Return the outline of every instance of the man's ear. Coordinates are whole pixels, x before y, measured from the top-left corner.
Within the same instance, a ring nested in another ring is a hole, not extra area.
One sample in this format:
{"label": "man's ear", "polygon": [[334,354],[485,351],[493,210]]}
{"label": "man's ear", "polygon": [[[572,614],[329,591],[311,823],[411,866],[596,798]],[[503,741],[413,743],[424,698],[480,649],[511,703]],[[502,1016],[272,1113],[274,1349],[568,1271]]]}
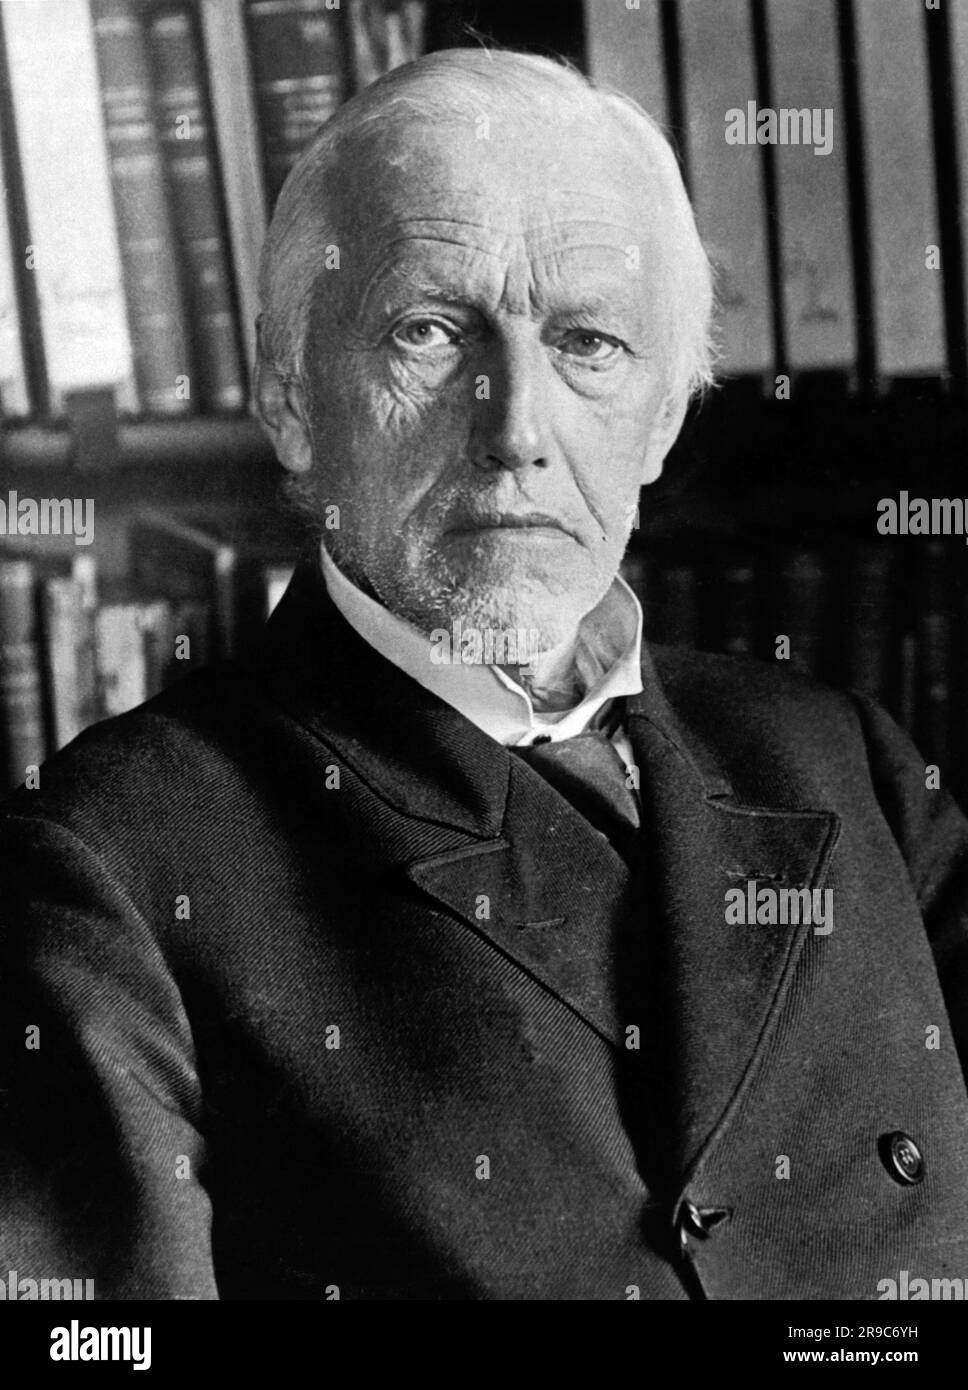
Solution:
{"label": "man's ear", "polygon": [[657,417],[647,444],[641,479],[642,486],[655,482],[661,474],[665,459],[681,430],[689,402],[688,392],[677,392],[667,397]]}
{"label": "man's ear", "polygon": [[280,463],[292,473],[305,473],[311,470],[313,463],[312,441],[304,393],[298,384],[288,381],[266,362],[262,345],[261,323],[259,323],[255,378],[255,397],[259,418],[272,443]]}

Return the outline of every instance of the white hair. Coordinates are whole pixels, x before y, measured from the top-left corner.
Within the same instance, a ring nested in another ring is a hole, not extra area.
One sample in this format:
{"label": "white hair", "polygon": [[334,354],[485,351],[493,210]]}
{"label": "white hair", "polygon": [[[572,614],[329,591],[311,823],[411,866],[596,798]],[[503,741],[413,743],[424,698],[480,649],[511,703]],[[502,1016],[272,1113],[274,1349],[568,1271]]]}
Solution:
{"label": "white hair", "polygon": [[713,295],[711,267],[699,236],[675,155],[659,124],[628,96],[595,85],[570,66],[530,54],[479,48],[439,50],[391,71],[339,108],[298,158],[279,195],[263,249],[259,277],[261,354],[264,362],[287,382],[304,382],[304,347],[315,293],[334,231],[326,216],[331,174],[360,130],[378,123],[395,123],[406,116],[442,121],[457,119],[475,121],[498,104],[503,115],[532,125],[558,129],[565,114],[599,124],[604,114],[628,136],[630,146],[640,154],[654,188],[643,188],[643,202],[658,188],[668,228],[667,294],[672,317],[669,371],[670,397],[697,393],[713,381],[712,311]]}

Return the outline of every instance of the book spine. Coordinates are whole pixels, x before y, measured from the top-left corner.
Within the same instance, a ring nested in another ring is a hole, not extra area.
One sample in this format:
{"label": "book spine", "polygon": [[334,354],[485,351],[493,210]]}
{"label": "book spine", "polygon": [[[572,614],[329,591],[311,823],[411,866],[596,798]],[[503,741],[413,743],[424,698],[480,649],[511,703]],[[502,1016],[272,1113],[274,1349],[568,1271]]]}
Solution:
{"label": "book spine", "polygon": [[[750,142],[748,100],[757,89],[750,8],[745,0],[717,0],[714,5],[692,0],[679,8],[682,37],[688,160],[697,225],[715,269],[722,344],[720,367],[725,375],[747,374],[761,376],[772,374],[775,353],[771,326],[766,206],[762,154],[758,144]],[[734,135],[738,116],[744,123],[745,140],[726,140],[732,124]]]}
{"label": "book spine", "polygon": [[44,580],[41,585],[41,621],[42,645],[48,701],[51,752],[58,751],[72,741],[85,727],[85,720],[81,710],[81,681],[79,669],[82,612],[82,595],[80,585],[73,579],[56,577]]}
{"label": "book spine", "polygon": [[13,253],[35,278],[45,360],[54,414],[63,413],[65,393],[95,387],[114,388],[119,408],[132,411],[138,406],[103,123],[91,14],[75,0],[46,0],[41,4],[2,4],[2,17],[29,229],[29,244],[14,246]]}
{"label": "book spine", "polygon": [[141,636],[145,667],[145,698],[149,698],[162,690],[166,684],[168,664],[174,650],[174,638],[172,630],[172,609],[165,600],[147,600],[137,605],[137,623]]}
{"label": "book spine", "polygon": [[782,288],[788,362],[794,370],[853,370],[856,359],[856,334],[846,166],[846,147],[835,0],[818,0],[808,5],[769,0],[768,18],[770,60],[776,106],[797,113],[798,122],[787,129],[798,139],[776,146],[776,163]]}
{"label": "book spine", "polygon": [[353,71],[353,90],[359,91],[393,68],[416,58],[424,51],[424,33],[426,10],[424,0],[401,0],[388,4],[386,0],[346,0],[347,22]]}
{"label": "book spine", "polygon": [[703,614],[705,630],[702,643],[704,649],[739,656],[751,656],[757,653],[756,594],[756,574],[752,555],[738,551],[732,554],[726,554],[714,565],[710,595],[712,601]]}
{"label": "book spine", "polygon": [[210,410],[236,412],[245,405],[245,384],[232,295],[230,270],[223,234],[223,221],[214,148],[195,28],[188,8],[154,13],[149,20],[149,38],[155,83],[157,129],[168,178],[175,229],[185,275],[186,298],[191,310],[196,366],[201,378],[201,403]]}
{"label": "book spine", "polygon": [[44,755],[43,687],[35,620],[34,585],[34,568],[29,560],[0,560],[0,776],[5,791],[23,783],[30,765],[39,765]]}
{"label": "book spine", "polygon": [[[22,353],[20,335],[21,329],[8,223],[4,210],[0,208],[0,419],[27,415],[29,408],[25,366]],[[0,156],[0,187],[5,187],[5,170]]]}
{"label": "book spine", "polygon": [[949,546],[942,541],[929,541],[921,554],[915,634],[916,666],[914,719],[915,739],[926,760],[940,766],[942,785],[949,786],[953,779],[954,769],[951,753],[952,735],[952,697],[951,684],[954,662],[954,626],[955,596],[952,571],[949,561]]}
{"label": "book spine", "polygon": [[216,660],[216,639],[214,618],[211,607],[205,600],[172,601],[171,610],[172,651],[162,673],[163,686],[167,686]]}
{"label": "book spine", "polygon": [[894,587],[895,554],[888,544],[859,544],[849,552],[841,579],[843,623],[838,679],[840,683],[875,699],[894,713],[898,708],[898,616]]}
{"label": "book spine", "polygon": [[[958,170],[960,223],[964,266],[962,291],[965,297],[964,310],[968,321],[968,6],[962,3],[949,7],[948,11],[955,110],[955,136]],[[966,787],[968,787],[968,769],[966,769]],[[927,21],[932,22],[930,14]]]}
{"label": "book spine", "polygon": [[659,0],[643,0],[638,9],[632,10],[623,5],[592,1],[585,6],[585,21],[589,74],[596,83],[619,90],[636,101],[663,126],[669,121],[669,99],[664,69]]}
{"label": "book spine", "polygon": [[167,199],[164,165],[154,123],[153,98],[140,8],[129,0],[91,0],[112,182],[135,359],[135,369],[143,408],[149,413],[175,415],[191,412],[189,348],[172,224]]}
{"label": "book spine", "polygon": [[209,84],[228,218],[228,227],[246,361],[253,364],[256,350],[256,320],[259,310],[257,290],[259,256],[265,233],[267,216],[253,78],[244,17],[244,0],[200,0],[200,21],[203,34]]}
{"label": "book spine", "polygon": [[82,728],[92,725],[100,716],[96,655],[96,615],[98,604],[98,566],[95,557],[89,554],[75,557],[71,567],[71,576],[79,591],[79,603],[77,643],[78,713]]}
{"label": "book spine", "polygon": [[647,583],[653,595],[648,610],[655,641],[661,644],[698,650],[702,648],[705,624],[702,619],[704,607],[702,577],[697,564],[691,560],[670,556],[668,564],[657,575],[650,571]]}
{"label": "book spine", "polygon": [[878,372],[885,377],[932,376],[944,370],[945,357],[940,236],[934,184],[931,116],[923,4],[883,4],[881,0],[854,0],[858,37],[859,79],[871,228],[871,259]]}
{"label": "book spine", "polygon": [[248,0],[247,9],[252,62],[262,134],[266,187],[270,203],[274,202],[288,173],[303,148],[348,95],[342,10],[328,7],[325,0]]}
{"label": "book spine", "polygon": [[789,642],[788,668],[813,677],[826,677],[831,659],[829,644],[828,606],[830,599],[827,557],[810,549],[798,547],[780,557],[772,578],[773,599],[772,610],[772,651],[767,647],[767,656],[778,656],[780,637],[786,637]]}
{"label": "book spine", "polygon": [[963,811],[968,811],[968,576],[962,575],[954,609],[954,645],[952,681],[952,704],[953,716],[952,739],[952,753],[955,774],[953,790],[960,799]]}
{"label": "book spine", "polygon": [[96,648],[101,714],[104,718],[127,712],[145,701],[148,693],[147,661],[141,626],[139,605],[131,602],[105,603],[96,614]]}
{"label": "book spine", "polygon": [[51,577],[41,581],[41,646],[47,708],[50,753],[63,748],[99,717],[94,646],[96,601],[93,587],[97,579],[91,556],[74,562],[70,577]]}

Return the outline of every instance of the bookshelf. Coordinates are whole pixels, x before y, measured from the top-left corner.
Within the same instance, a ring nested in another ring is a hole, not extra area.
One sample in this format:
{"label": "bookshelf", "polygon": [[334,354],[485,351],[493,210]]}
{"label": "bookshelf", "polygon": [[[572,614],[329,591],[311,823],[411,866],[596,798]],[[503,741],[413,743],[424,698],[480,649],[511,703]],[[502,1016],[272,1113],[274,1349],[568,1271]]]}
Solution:
{"label": "bookshelf", "polygon": [[[919,80],[926,85],[916,106],[933,161],[916,185],[938,210],[932,233],[939,240],[943,270],[925,303],[934,320],[929,334],[906,333],[909,360],[902,372],[884,372],[884,362],[896,365],[900,348],[868,346],[876,327],[870,278],[872,114],[862,111],[864,35],[874,79],[879,50],[858,0],[835,6],[831,0],[732,0],[748,52],[736,71],[755,87],[796,68],[783,45],[806,10],[815,7],[829,46],[836,26],[841,78],[836,82],[830,53],[817,57],[831,69],[824,95],[842,90],[847,170],[843,196],[812,200],[846,218],[854,244],[851,266],[845,266],[843,245],[836,251],[837,299],[854,298],[830,335],[837,371],[820,351],[795,362],[775,346],[756,349],[757,369],[749,373],[749,331],[732,359],[726,332],[723,392],[749,402],[760,380],[764,422],[769,418],[775,373],[786,371],[807,391],[812,405],[839,411],[845,395],[866,405],[878,401],[878,419],[892,416],[897,385],[904,399],[896,410],[909,413],[920,375],[935,404],[963,419],[965,381],[964,178],[968,70],[962,17],[914,6],[923,35]],[[700,195],[699,213],[733,174],[725,170],[701,87],[684,74],[713,43],[728,15],[705,0],[642,0],[634,11],[612,0],[567,0],[540,16],[499,0],[431,0],[425,9],[427,47],[468,41],[467,34],[562,55],[642,100],[662,118],[678,148],[692,191],[704,179],[711,191]],[[36,279],[17,256],[13,263],[23,365],[31,407],[28,419],[7,415],[0,436],[0,466],[63,469],[73,459],[83,472],[194,460],[209,467],[239,451],[244,458],[268,454],[246,413],[153,421],[118,405],[116,425],[105,419],[100,465],[89,439],[79,442],[69,410],[53,421]],[[248,363],[254,352],[255,274],[267,217],[267,200],[259,153],[259,121],[246,25],[246,0],[129,0],[129,8],[143,15],[182,10],[192,13],[204,61],[233,270],[234,308]],[[0,133],[11,244],[30,245],[31,232],[6,46],[0,29]],[[759,282],[741,297],[775,320],[795,313],[783,270],[759,265]],[[786,217],[783,182],[770,198],[761,176],[747,191],[764,224],[780,224],[787,242],[797,243],[796,218]],[[854,349],[843,349],[844,318],[857,325]],[[768,301],[775,285],[784,285],[786,299],[778,306]],[[942,338],[948,344],[944,363],[933,363]],[[931,340],[918,363],[918,336]],[[913,9],[905,0],[888,0],[887,7]],[[771,439],[783,428],[778,419],[767,431]],[[343,0],[343,14],[354,10],[354,0]],[[58,0],[82,8],[88,0]],[[904,458],[888,448],[900,469]]]}
{"label": "bookshelf", "polygon": [[253,418],[221,419],[198,418],[173,424],[165,421],[143,420],[123,420],[107,415],[103,432],[80,444],[77,430],[72,431],[68,423],[61,426],[28,424],[12,427],[3,439],[3,461],[6,469],[37,473],[45,470],[75,472],[85,475],[113,474],[122,469],[168,468],[174,464],[196,469],[240,466],[270,457],[258,423]]}
{"label": "bookshelf", "polygon": [[[929,10],[914,0],[608,0],[566,0],[530,8],[507,0],[398,0],[298,0],[320,74],[293,69],[304,88],[292,114],[294,132],[418,41],[430,49],[484,39],[561,56],[641,101],[670,133],[720,273],[723,381],[693,412],[659,483],[644,495],[629,569],[643,575],[657,555],[673,571],[711,562],[737,572],[734,556],[810,551],[847,563],[873,538],[876,502],[903,489],[964,498],[968,437],[965,244],[968,212],[968,3]],[[202,393],[178,414],[148,411],[130,340],[128,380],[78,380],[60,367],[44,284],[18,252],[35,242],[37,151],[30,148],[16,76],[17,43],[6,4],[0,3],[0,149],[10,247],[7,299],[0,283],[0,448],[0,495],[83,493],[100,509],[105,573],[119,581],[130,566],[129,534],[141,504],[273,510],[278,478],[271,450],[246,405],[215,410]],[[256,267],[271,203],[264,138],[269,108],[253,50],[255,0],[93,0],[95,16],[139,25],[149,62],[157,32],[191,37],[197,72],[188,85],[203,118],[198,157],[205,163],[226,273],[223,301],[210,312],[230,315],[244,373],[253,359]],[[832,106],[837,142],[829,159],[761,144],[733,152],[722,137],[724,105]],[[76,135],[88,159],[99,155],[113,219],[121,208],[109,179],[113,149],[101,106]],[[968,653],[953,649],[950,665],[953,739],[968,752]],[[115,282],[100,286],[101,302],[113,305],[112,332],[133,337],[122,227]],[[966,545],[950,554],[951,625],[965,627]],[[189,296],[188,254],[176,244],[174,288],[190,336],[197,308]],[[102,51],[90,26],[82,52],[99,103],[105,84]],[[921,584],[912,554],[897,546],[899,583],[915,590]],[[88,14],[88,0],[43,0],[73,14]],[[168,156],[156,130],[141,153],[163,161]],[[938,247],[940,269],[923,266],[927,241]],[[29,538],[2,546],[17,555],[35,552]],[[15,340],[18,382],[12,389],[7,357]],[[780,374],[790,378],[789,400],[776,399]],[[285,109],[270,117],[286,139]]]}

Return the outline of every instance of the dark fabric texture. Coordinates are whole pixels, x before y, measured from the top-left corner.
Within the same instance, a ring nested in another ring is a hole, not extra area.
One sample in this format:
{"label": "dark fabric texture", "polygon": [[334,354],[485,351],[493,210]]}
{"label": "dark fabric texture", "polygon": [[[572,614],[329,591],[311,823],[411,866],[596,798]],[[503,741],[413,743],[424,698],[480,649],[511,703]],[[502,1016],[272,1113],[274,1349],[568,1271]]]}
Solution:
{"label": "dark fabric texture", "polygon": [[[490,1299],[876,1298],[885,1278],[968,1276],[968,828],[946,792],[925,789],[924,761],[878,708],[767,666],[658,648],[645,656],[643,695],[629,698],[625,717],[642,784],[638,852],[629,863],[542,777],[380,657],[344,623],[306,562],[249,658],[192,677],[132,713],[91,730],[42,768],[41,785],[3,802],[0,837],[0,1276],[93,1278],[102,1298]],[[748,882],[833,891],[834,927],[726,924],[725,891]],[[885,1160],[885,1136],[908,1133],[924,1156],[923,1182],[901,1183]]]}
{"label": "dark fabric texture", "polygon": [[610,738],[598,730],[589,730],[581,734],[557,741],[537,741],[531,745],[514,747],[511,751],[537,772],[625,856],[632,859],[637,845],[640,820],[635,791],[629,786],[626,767]]}

